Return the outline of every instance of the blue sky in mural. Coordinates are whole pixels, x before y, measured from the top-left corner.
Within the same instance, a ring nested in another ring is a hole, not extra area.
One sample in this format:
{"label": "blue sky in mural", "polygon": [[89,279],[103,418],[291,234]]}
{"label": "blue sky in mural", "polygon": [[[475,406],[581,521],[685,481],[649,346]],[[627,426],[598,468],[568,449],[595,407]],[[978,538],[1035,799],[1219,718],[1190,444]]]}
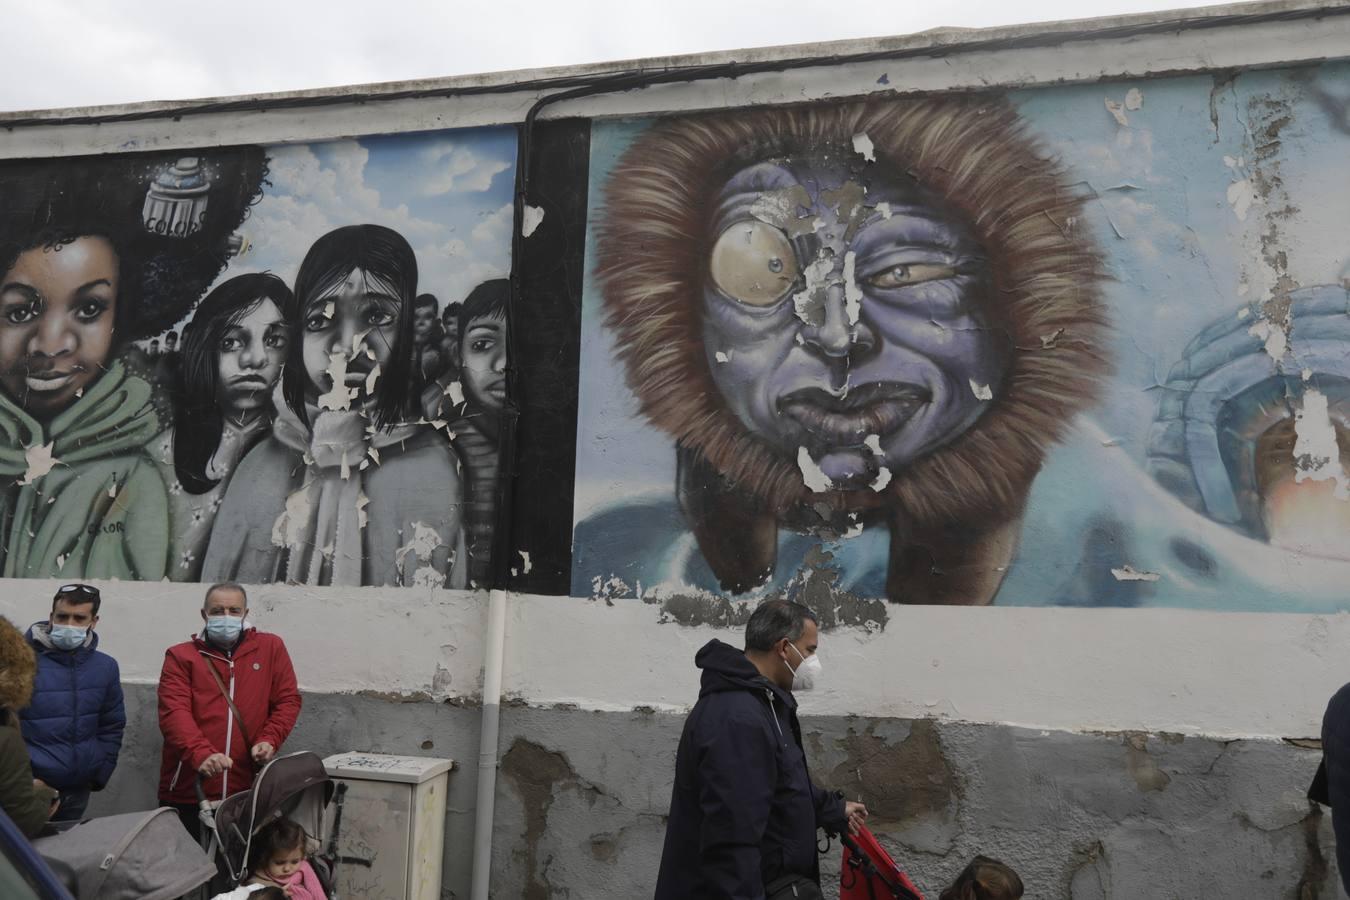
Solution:
{"label": "blue sky in mural", "polygon": [[[1031,129],[1093,197],[1084,223],[1104,250],[1113,281],[1107,288],[1115,371],[1100,402],[1049,457],[1030,497],[1019,553],[996,602],[1003,604],[1183,605],[1202,608],[1317,610],[1345,609],[1343,585],[1350,579],[1350,563],[1289,552],[1242,534],[1242,528],[1195,512],[1156,481],[1148,470],[1150,449],[1157,440],[1159,405],[1172,371],[1198,333],[1210,326],[1236,332],[1252,367],[1264,376],[1277,370],[1242,323],[1277,288],[1337,285],[1350,274],[1350,238],[1346,238],[1345,211],[1350,208],[1350,180],[1343,177],[1350,139],[1341,99],[1350,95],[1350,66],[1330,65],[1317,69],[1247,73],[1234,80],[1192,77],[1030,90],[1011,95]],[[614,377],[612,340],[599,323],[597,293],[588,281],[585,298],[578,447],[577,521],[619,496],[670,497],[675,463],[668,440],[636,418],[635,404],[622,380]],[[885,537],[871,530],[834,548],[843,586],[869,596],[884,593]],[[591,209],[600,208],[604,176],[645,122],[598,123],[592,140]],[[1295,319],[1295,339],[1284,367],[1295,379],[1309,358]],[[1274,244],[1287,251],[1278,261],[1267,248]]]}
{"label": "blue sky in mural", "polygon": [[253,245],[248,253],[234,261],[221,277],[268,268],[292,283],[303,256],[315,239],[335,227],[369,222],[394,228],[409,240],[418,258],[420,291],[436,294],[443,304],[462,299],[480,280],[504,276],[509,270],[512,184],[516,145],[514,128],[506,127],[369,138],[270,148],[269,187],[242,229]]}

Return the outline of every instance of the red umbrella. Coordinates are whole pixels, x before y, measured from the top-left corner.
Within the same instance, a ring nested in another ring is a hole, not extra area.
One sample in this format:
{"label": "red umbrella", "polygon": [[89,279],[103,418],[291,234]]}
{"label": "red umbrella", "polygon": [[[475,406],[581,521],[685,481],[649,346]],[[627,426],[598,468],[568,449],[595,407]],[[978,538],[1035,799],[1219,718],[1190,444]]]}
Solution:
{"label": "red umbrella", "polygon": [[871,832],[864,825],[855,837],[844,833],[840,838],[843,845],[840,900],[924,900],[923,895],[879,843]]}

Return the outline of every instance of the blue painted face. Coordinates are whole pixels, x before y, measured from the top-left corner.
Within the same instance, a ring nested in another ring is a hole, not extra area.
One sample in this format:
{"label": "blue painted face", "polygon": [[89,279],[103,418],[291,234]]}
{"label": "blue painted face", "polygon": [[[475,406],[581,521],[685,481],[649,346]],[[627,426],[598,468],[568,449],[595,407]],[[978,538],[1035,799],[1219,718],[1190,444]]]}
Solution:
{"label": "blue painted face", "polygon": [[870,162],[859,176],[836,162],[789,159],[752,165],[732,176],[718,197],[713,244],[703,296],[703,339],[713,378],[730,409],[747,428],[792,459],[804,448],[836,488],[857,489],[890,481],[880,470],[897,470],[966,431],[997,396],[1012,354],[1009,339],[993,322],[988,262],[968,228],[946,211],[907,176]]}

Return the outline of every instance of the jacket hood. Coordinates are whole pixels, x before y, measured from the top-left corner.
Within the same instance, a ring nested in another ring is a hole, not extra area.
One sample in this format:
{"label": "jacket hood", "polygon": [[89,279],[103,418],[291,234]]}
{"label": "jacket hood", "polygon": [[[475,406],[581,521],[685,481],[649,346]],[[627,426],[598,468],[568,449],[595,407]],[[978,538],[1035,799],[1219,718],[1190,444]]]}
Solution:
{"label": "jacket hood", "polygon": [[703,670],[700,697],[719,692],[739,690],[750,691],[761,691],[768,689],[791,708],[795,708],[796,704],[790,693],[783,690],[763,676],[743,651],[714,638],[703,646],[695,656],[695,665]]}
{"label": "jacket hood", "polygon": [[51,624],[47,619],[32,624],[26,633],[27,640],[37,649],[54,651],[58,655],[68,653],[72,656],[97,649],[98,637],[96,630],[89,630],[83,644],[74,651],[63,651],[55,647],[50,638]]}
{"label": "jacket hood", "polygon": [[73,405],[59,414],[45,427],[8,397],[0,395],[0,475],[15,476],[28,472],[27,453],[36,446],[51,444],[51,456],[69,465],[144,448],[161,429],[152,401],[152,388],[144,379],[128,373],[120,361],[115,361]]}
{"label": "jacket hood", "polygon": [[36,669],[36,659],[32,648],[19,629],[6,619],[0,616],[0,708],[16,711],[26,707],[30,701]]}

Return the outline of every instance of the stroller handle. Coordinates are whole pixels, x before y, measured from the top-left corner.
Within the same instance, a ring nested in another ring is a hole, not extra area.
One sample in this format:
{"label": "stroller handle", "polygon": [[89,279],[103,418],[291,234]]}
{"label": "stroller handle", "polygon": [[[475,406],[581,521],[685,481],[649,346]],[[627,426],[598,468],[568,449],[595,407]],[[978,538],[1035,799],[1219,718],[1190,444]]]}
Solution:
{"label": "stroller handle", "polygon": [[199,771],[195,773],[194,784],[195,793],[198,799],[199,807],[205,810],[210,808],[210,802],[205,792],[204,785],[207,776],[203,773]]}

